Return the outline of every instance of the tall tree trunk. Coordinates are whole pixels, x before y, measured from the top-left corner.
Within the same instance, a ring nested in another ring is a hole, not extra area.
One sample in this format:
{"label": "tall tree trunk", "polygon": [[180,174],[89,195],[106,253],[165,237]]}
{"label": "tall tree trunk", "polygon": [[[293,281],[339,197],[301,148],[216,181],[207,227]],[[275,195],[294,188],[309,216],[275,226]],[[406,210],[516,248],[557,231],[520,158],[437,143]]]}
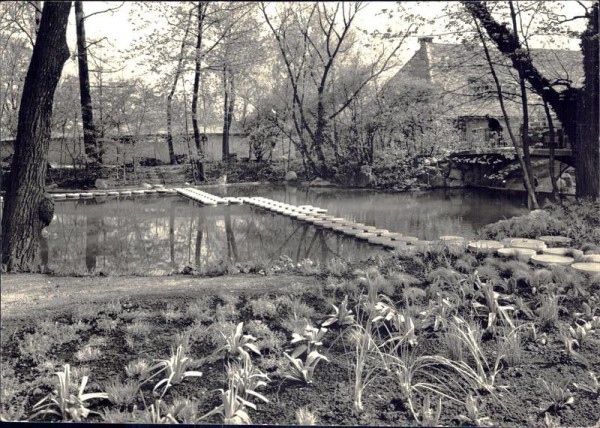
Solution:
{"label": "tall tree trunk", "polygon": [[182,72],[184,59],[186,40],[188,36],[191,22],[191,16],[193,11],[190,11],[181,45],[180,53],[177,64],[175,75],[173,80],[173,84],[167,98],[167,140],[170,162],[173,166],[177,163],[174,152],[172,130],[172,101],[179,78]]}
{"label": "tall tree trunk", "polygon": [[192,98],[192,120],[194,139],[196,147],[196,151],[198,158],[196,162],[196,166],[199,174],[199,178],[201,181],[205,181],[204,165],[204,154],[201,142],[200,132],[197,114],[198,108],[199,88],[201,68],[203,32],[203,26],[207,8],[209,3],[199,0],[197,8],[197,39],[195,57],[195,68],[193,89]]}
{"label": "tall tree trunk", "polygon": [[233,117],[233,113],[235,106],[235,83],[233,70],[229,67],[225,66],[223,72],[224,98],[224,115],[223,126],[222,149],[222,157],[224,162],[229,162],[230,158],[230,133]]}
{"label": "tall tree trunk", "polygon": [[549,129],[549,172],[551,181],[553,198],[556,198],[559,192],[556,173],[555,168],[555,147],[556,145],[555,130],[551,114],[548,105],[547,101],[543,97],[543,103]]}
{"label": "tall tree trunk", "polygon": [[576,191],[578,197],[593,198],[600,198],[600,146],[599,131],[600,105],[599,86],[600,64],[599,52],[600,48],[599,35],[599,12],[600,4],[596,1],[593,6],[587,29],[582,35],[581,44],[584,59],[583,60],[585,80],[583,89],[580,98],[581,107],[579,110],[582,116],[578,124],[578,140],[576,156]]}
{"label": "tall tree trunk", "polygon": [[66,40],[66,31],[71,2],[45,2],[38,34],[25,80],[19,113],[15,150],[6,197],[6,203],[2,219],[2,260],[10,271],[29,270],[37,267],[39,252],[39,241],[42,228],[50,224],[53,217],[54,206],[52,200],[44,195],[54,93],[61,75],[64,64],[69,57],[69,50]]}
{"label": "tall tree trunk", "polygon": [[84,137],[84,145],[85,153],[91,161],[92,166],[98,166],[102,161],[102,155],[97,143],[97,138],[94,124],[88,62],[84,20],[85,18],[81,1],[75,1],[76,26],[77,36],[78,62],[79,72],[80,94],[82,120]]}
{"label": "tall tree trunk", "polygon": [[[521,129],[521,137],[523,153],[523,157],[525,168],[523,173],[528,175],[529,182],[533,184],[533,193],[528,192],[528,207],[531,209],[538,209],[539,207],[535,193],[535,183],[531,161],[529,146],[529,115],[527,91],[525,83],[525,77],[523,65],[521,62],[517,69],[519,77],[519,81],[521,96],[521,102],[523,115],[523,119]],[[509,0],[509,5],[511,13],[511,18],[513,26],[515,41],[518,45],[519,42],[518,29],[516,18],[516,13],[514,7],[513,2]]]}
{"label": "tall tree trunk", "polygon": [[477,28],[478,32],[491,73],[496,86],[498,98],[509,135],[511,140],[523,174],[524,185],[528,195],[528,199],[535,204],[529,208],[538,209],[537,202],[535,196],[535,191],[527,172],[527,167],[524,161],[522,152],[517,140],[513,134],[509,118],[504,103],[503,95],[500,82],[495,71],[493,63],[486,43],[476,18],[474,18],[475,24]]}

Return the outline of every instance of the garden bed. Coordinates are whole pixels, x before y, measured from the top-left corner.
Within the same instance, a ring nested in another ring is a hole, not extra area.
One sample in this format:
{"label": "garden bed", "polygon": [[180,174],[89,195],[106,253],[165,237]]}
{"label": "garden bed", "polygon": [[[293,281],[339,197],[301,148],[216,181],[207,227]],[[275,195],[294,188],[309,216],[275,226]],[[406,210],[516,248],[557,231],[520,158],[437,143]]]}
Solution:
{"label": "garden bed", "polygon": [[[600,388],[595,380],[600,375],[600,278],[581,274],[567,267],[538,268],[515,260],[473,255],[456,246],[441,246],[414,254],[374,259],[357,267],[339,264],[335,270],[306,277],[306,272],[288,272],[263,278],[266,283],[286,282],[290,274],[304,273],[303,279],[278,288],[261,288],[262,293],[248,292],[241,286],[233,293],[210,286],[205,293],[171,295],[136,292],[112,299],[54,308],[24,317],[2,317],[2,417],[8,420],[57,420],[83,418],[76,404],[46,408],[35,404],[50,394],[52,399],[59,373],[69,366],[74,395],[83,376],[90,376],[85,391],[109,394],[90,399],[86,421],[131,422],[242,422],[247,416],[254,424],[292,424],[314,420],[323,425],[490,425],[490,424],[594,426],[600,414]],[[212,410],[237,395],[237,407],[232,407],[226,418]],[[169,363],[192,375],[160,382],[169,376]],[[33,417],[37,410],[57,410]]]}

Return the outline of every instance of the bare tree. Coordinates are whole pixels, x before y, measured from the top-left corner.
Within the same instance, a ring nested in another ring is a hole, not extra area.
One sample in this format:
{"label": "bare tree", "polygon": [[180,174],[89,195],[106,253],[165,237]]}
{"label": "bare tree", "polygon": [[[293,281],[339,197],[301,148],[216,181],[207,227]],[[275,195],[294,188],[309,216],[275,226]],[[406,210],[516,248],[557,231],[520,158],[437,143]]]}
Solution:
{"label": "bare tree", "polygon": [[[506,25],[497,21],[492,15],[486,3],[481,1],[463,1],[462,3],[472,16],[477,19],[500,51],[508,57],[515,69],[523,68],[526,79],[535,93],[543,97],[552,108],[562,124],[571,144],[576,168],[576,194],[578,198],[596,198],[600,196],[600,146],[598,138],[599,130],[600,102],[598,80],[600,59],[599,58],[600,46],[598,42],[599,22],[599,2],[595,2],[585,12],[583,17],[587,22],[586,30],[581,34],[581,43],[585,80],[583,87],[577,89],[564,81],[556,82],[551,81],[536,68],[528,51],[524,49],[518,38]],[[568,86],[562,91],[556,88],[564,85]]]}

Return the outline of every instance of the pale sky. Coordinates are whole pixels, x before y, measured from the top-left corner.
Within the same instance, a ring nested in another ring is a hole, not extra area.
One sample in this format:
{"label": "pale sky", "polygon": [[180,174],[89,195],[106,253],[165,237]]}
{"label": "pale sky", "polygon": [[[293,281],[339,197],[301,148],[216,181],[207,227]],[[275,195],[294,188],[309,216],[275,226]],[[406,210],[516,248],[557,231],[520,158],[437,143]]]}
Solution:
{"label": "pale sky", "polygon": [[[141,34],[135,34],[132,24],[129,20],[129,14],[132,9],[132,2],[125,2],[118,10],[92,16],[86,20],[86,30],[88,42],[105,37],[114,46],[115,50],[125,50],[130,47],[133,40]],[[399,29],[400,25],[406,25],[397,17],[390,21],[386,16],[377,15],[382,9],[395,10],[395,2],[372,2],[367,4],[365,8],[357,17],[356,25],[369,31],[376,29],[383,30],[388,27]],[[443,13],[443,8],[446,2],[433,2],[407,2],[405,7],[416,13],[427,18],[433,18],[440,17]],[[83,6],[86,15],[88,15],[119,6],[123,2],[113,1],[85,1]],[[135,67],[133,63],[126,64],[117,52],[113,57],[116,66],[127,66],[121,74],[139,76],[143,74],[143,70]],[[401,62],[406,62],[419,47],[417,36],[407,39],[405,47],[400,58]],[[445,32],[440,18],[438,26],[425,26],[419,29],[419,35],[439,35]],[[68,31],[68,41],[70,48],[74,51],[76,43],[74,12],[71,12]],[[567,15],[581,14],[581,8],[576,1],[566,1],[565,6],[565,11]],[[70,60],[65,67],[65,72],[69,74],[76,73],[76,61]],[[579,49],[578,40],[563,40],[564,46],[573,49]],[[441,37],[437,36],[435,40],[441,41]],[[160,16],[155,20],[160,23]]]}

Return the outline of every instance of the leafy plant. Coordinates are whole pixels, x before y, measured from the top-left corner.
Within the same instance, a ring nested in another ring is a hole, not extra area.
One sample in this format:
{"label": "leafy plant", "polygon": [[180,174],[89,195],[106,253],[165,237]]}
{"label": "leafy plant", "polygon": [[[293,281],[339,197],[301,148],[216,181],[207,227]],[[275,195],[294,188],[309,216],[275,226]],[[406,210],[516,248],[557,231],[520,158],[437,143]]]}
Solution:
{"label": "leafy plant", "polygon": [[192,359],[184,355],[184,352],[181,344],[169,359],[160,360],[157,364],[149,368],[148,372],[154,371],[154,373],[142,383],[145,383],[162,372],[166,371],[168,375],[156,384],[153,389],[153,393],[164,384],[165,386],[160,398],[162,398],[170,386],[179,384],[183,380],[188,377],[198,377],[202,376],[202,373],[198,371],[185,371],[192,363]]}
{"label": "leafy plant", "polygon": [[321,325],[324,327],[328,327],[336,323],[340,326],[351,325],[354,321],[354,316],[351,309],[348,309],[348,295],[346,295],[339,308],[332,304],[334,311],[333,313],[328,315],[328,317]]}
{"label": "leafy plant", "polygon": [[58,382],[56,390],[49,394],[33,406],[34,414],[29,418],[33,419],[41,415],[53,414],[61,417],[64,421],[71,420],[79,422],[88,417],[90,413],[97,413],[88,409],[89,404],[88,401],[94,399],[104,399],[108,398],[108,394],[103,392],[89,393],[84,393],[85,388],[89,377],[84,375],[76,395],[70,392],[75,385],[71,385],[71,379],[70,364],[65,364],[62,372],[55,373],[58,378]]}
{"label": "leafy plant", "polygon": [[570,405],[574,403],[574,396],[568,388],[566,384],[558,385],[551,382],[547,382],[543,378],[539,378],[538,381],[539,384],[547,394],[550,400],[550,403],[542,407],[542,410],[545,411],[551,409],[558,410]]}
{"label": "leafy plant", "polygon": [[304,362],[301,358],[296,358],[284,352],[284,356],[288,359],[289,365],[286,369],[285,378],[309,384],[313,383],[314,372],[317,365],[321,360],[329,362],[328,358],[314,350],[306,355],[306,359]]}
{"label": "leafy plant", "polygon": [[456,418],[462,422],[468,422],[473,424],[477,426],[488,425],[492,425],[491,421],[489,417],[482,417],[480,414],[479,408],[476,400],[471,393],[469,393],[466,400],[465,404],[467,412],[467,415],[460,415]]}
{"label": "leafy plant", "polygon": [[257,339],[253,336],[243,334],[243,322],[240,322],[237,326],[234,332],[233,332],[226,336],[223,332],[220,332],[225,342],[225,344],[216,351],[216,353],[225,352],[231,356],[243,358],[249,356],[248,351],[251,351],[260,356],[260,351],[256,345],[252,343]]}
{"label": "leafy plant", "polygon": [[243,358],[241,362],[235,362],[227,366],[227,377],[232,380],[233,384],[238,395],[242,396],[245,399],[249,399],[249,396],[253,396],[260,399],[265,402],[269,401],[261,394],[256,391],[259,387],[265,387],[269,379],[267,375],[263,373],[257,368],[253,364],[249,356]]}
{"label": "leafy plant", "polygon": [[[221,415],[223,424],[251,424],[252,422],[246,410],[246,406],[255,410],[257,409],[256,405],[248,401],[241,396],[236,388],[236,381],[233,377],[229,379],[229,389],[225,391],[221,389],[219,391],[221,396],[222,404],[212,410],[200,418],[198,420],[204,420],[216,414]],[[268,400],[264,397],[260,395],[260,399],[268,403]]]}
{"label": "leafy plant", "polygon": [[572,383],[577,389],[599,396],[600,394],[600,384],[597,377],[592,371],[588,372],[592,382],[586,383]]}
{"label": "leafy plant", "polygon": [[143,359],[139,359],[126,364],[125,371],[128,377],[139,377],[143,374],[147,372],[150,366],[147,361]]}

